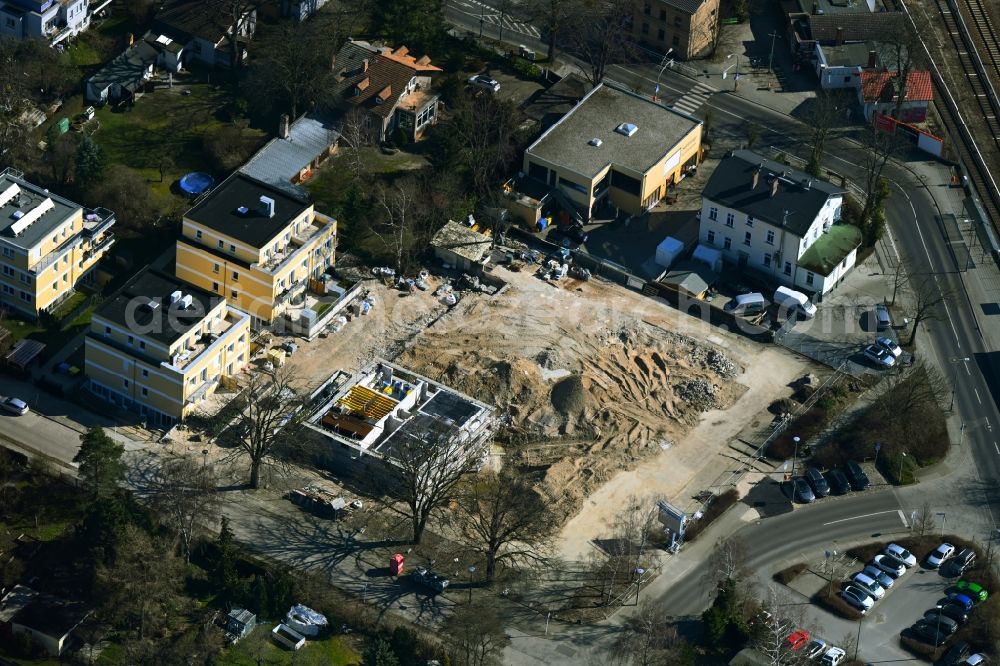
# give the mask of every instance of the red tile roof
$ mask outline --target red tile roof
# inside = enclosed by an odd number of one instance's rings
[[[860,81],[863,98],[867,102],[890,102],[896,99],[895,84],[893,80],[898,74],[897,72],[885,71],[874,72],[870,71],[861,71]],[[908,73],[906,89],[905,101],[933,101],[933,86],[930,74],[926,71],[917,71]]]
[[[376,47],[364,42],[349,41],[339,52],[334,62],[337,81],[334,92],[351,105],[363,107],[383,117],[389,117],[396,108],[396,100],[392,98],[394,90],[397,97],[407,91],[412,78],[419,75],[426,76],[442,70],[430,64],[430,57],[424,56],[419,60],[408,54],[407,48],[402,46],[395,50],[385,47]]]

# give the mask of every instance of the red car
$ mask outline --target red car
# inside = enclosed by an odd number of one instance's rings
[[[800,629],[791,634],[788,638],[787,641],[792,650],[798,650],[805,646],[809,640],[810,636],[809,633],[804,630]]]

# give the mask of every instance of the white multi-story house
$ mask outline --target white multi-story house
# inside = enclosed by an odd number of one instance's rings
[[[90,22],[89,0],[0,0],[0,37],[20,39],[44,38],[55,44],[71,36],[77,35],[88,27]]]
[[[702,244],[720,249],[726,262],[762,274],[776,282],[821,295],[830,291],[854,266],[862,235],[858,228],[840,221],[845,190],[801,171],[773,161],[749,150],[737,150],[722,159],[702,192],[699,239]]]

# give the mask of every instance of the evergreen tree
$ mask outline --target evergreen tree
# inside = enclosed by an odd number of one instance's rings
[[[369,643],[364,653],[362,661],[362,666],[399,666],[399,661],[392,649],[389,643],[381,639],[377,639],[375,642]]]
[[[121,458],[124,452],[124,447],[111,438],[99,427],[93,427],[81,436],[81,447],[73,461],[79,464],[79,475],[91,492],[94,500],[110,496],[117,490],[124,477],[124,470]]]
[[[77,185],[81,188],[86,188],[99,181],[105,170],[106,160],[103,150],[95,143],[91,137],[84,135],[79,144],[77,150],[75,172]]]

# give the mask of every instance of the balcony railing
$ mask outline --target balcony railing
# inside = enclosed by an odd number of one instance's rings
[[[195,403],[203,399],[211,389],[215,387],[219,383],[221,376],[219,373],[205,380],[192,394],[190,394],[186,401],[188,403]]]
[[[84,253],[84,258],[88,259],[95,255],[99,254],[111,246],[116,240],[113,233],[107,232],[102,239],[95,244],[91,240],[92,244]]]
[[[105,231],[114,224],[115,218],[114,212],[99,206],[98,208],[84,210],[83,231],[84,235],[92,237],[100,236]]]

